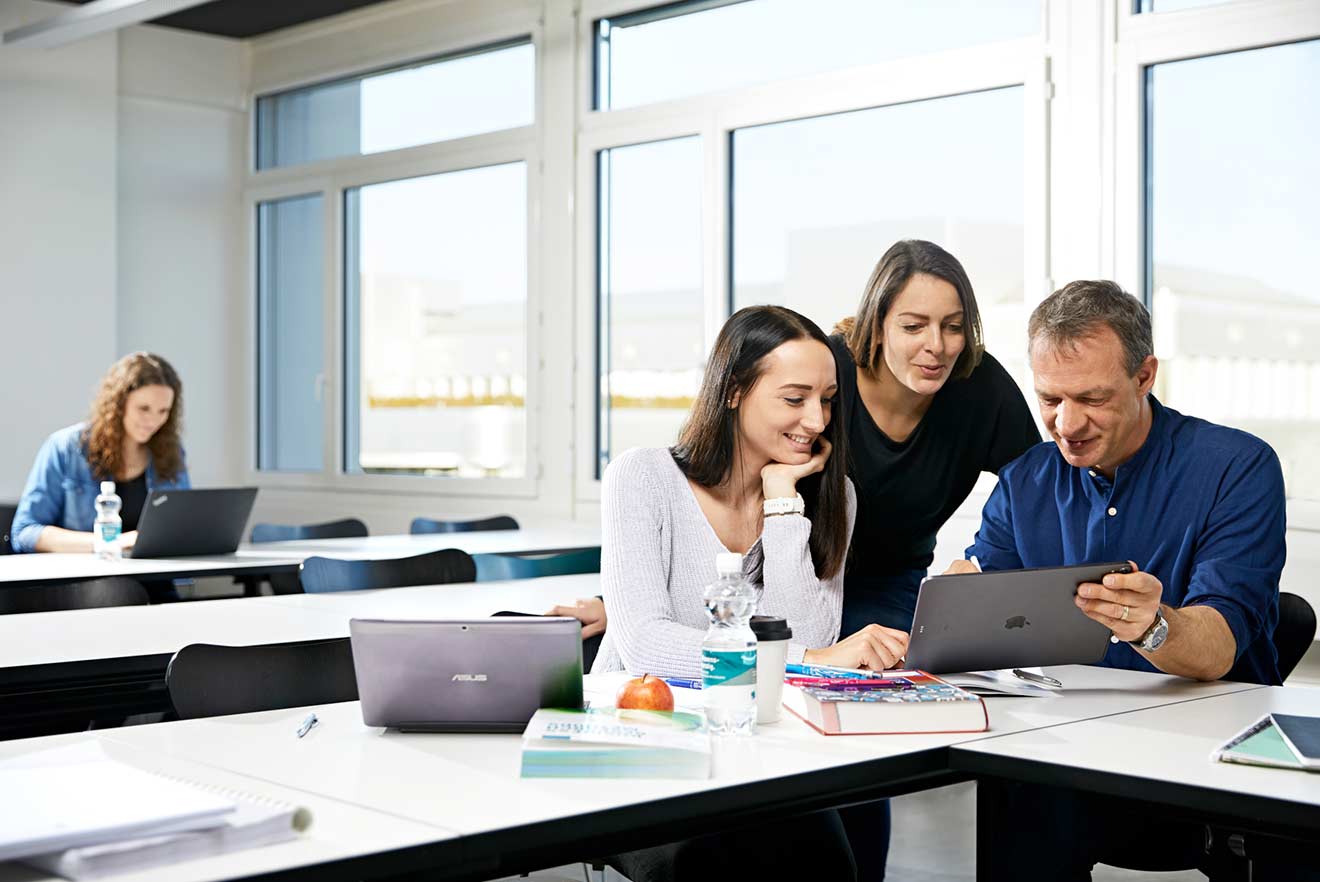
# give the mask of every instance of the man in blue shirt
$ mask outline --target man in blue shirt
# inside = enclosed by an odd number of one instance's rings
[[[1227,678],[1266,684],[1281,683],[1272,636],[1278,617],[1278,585],[1285,557],[1285,495],[1279,459],[1266,443],[1247,433],[1183,415],[1162,405],[1151,393],[1157,374],[1149,315],[1143,304],[1110,281],[1076,281],[1055,292],[1034,311],[1029,322],[1029,351],[1041,416],[1053,443],[1039,444],[1000,471],[998,484],[984,508],[982,524],[968,552],[986,571],[1129,560],[1137,570],[1079,586],[1076,603],[1086,615],[1106,626],[1115,638],[1100,665],[1166,673],[1203,680]],[[1151,819],[1169,828],[1166,836],[1152,836],[1136,819],[1140,805],[1051,788],[1023,786],[1012,792],[1013,828],[1032,830],[1022,848],[1045,879],[1089,879],[1091,866],[1109,855],[1131,866],[1133,851],[1143,852],[1137,866],[1195,867],[1203,855],[1202,827]],[[1014,878],[1023,879],[1024,861],[1004,869]],[[970,561],[956,561],[950,572],[974,571]]]

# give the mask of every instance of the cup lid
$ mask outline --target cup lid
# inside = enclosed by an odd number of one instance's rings
[[[785,619],[781,617],[762,615],[753,615],[750,620],[750,626],[758,640],[787,640],[792,638],[792,632]]]

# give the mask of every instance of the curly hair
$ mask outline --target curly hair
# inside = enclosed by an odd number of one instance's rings
[[[161,356],[141,351],[127,355],[114,364],[102,379],[93,404],[83,439],[92,473],[99,480],[113,480],[123,467],[124,414],[128,395],[139,388],[156,385],[167,386],[174,391],[173,405],[167,420],[147,443],[156,473],[163,481],[176,478],[183,466],[180,437],[182,412],[182,384],[173,367]]]

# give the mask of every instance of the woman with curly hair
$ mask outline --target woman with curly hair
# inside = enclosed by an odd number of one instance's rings
[[[149,490],[190,487],[180,436],[182,389],[178,375],[166,360],[153,354],[138,351],[115,362],[102,380],[88,420],[50,434],[39,450],[13,521],[12,544],[15,552],[89,552],[92,548],[95,507],[100,481],[113,480],[122,502],[123,548],[131,548],[136,540],[136,528]]]

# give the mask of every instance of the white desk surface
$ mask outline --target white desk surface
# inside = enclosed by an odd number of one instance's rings
[[[520,737],[516,735],[442,735],[388,731],[364,726],[358,702],[315,707],[320,723],[301,741],[292,735],[308,708],[108,730],[102,736],[150,752],[203,762],[224,756],[224,767],[291,788],[471,834],[475,834],[680,796],[941,748],[987,735],[952,734],[825,737],[787,713],[778,723],[763,726],[751,740],[717,741],[714,776],[706,781],[676,780],[520,779]],[[1199,684],[1156,675],[1083,668],[1060,668],[1053,671],[1079,684],[1073,694],[1051,699],[1003,698],[990,706],[993,732],[1003,733],[1248,688],[1238,684]],[[597,704],[611,704],[614,692],[627,674],[588,677],[588,696]],[[681,702],[700,694],[677,690]],[[437,798],[437,794],[465,794],[463,799]]]
[[[79,733],[0,743],[0,757],[7,757],[97,739],[112,758],[142,769],[206,785],[230,789],[299,805],[312,811],[312,825],[296,839],[275,845],[238,851],[225,855],[203,858],[110,877],[121,882],[200,882],[281,871],[388,850],[454,839],[456,832],[298,791],[229,771],[212,762],[204,764],[155,755],[99,737],[96,733]],[[15,863],[0,863],[0,882],[33,882],[53,877]]]
[[[173,653],[186,644],[202,642],[229,645],[250,645],[348,637],[348,620],[353,616],[410,617],[481,617],[503,609],[540,613],[557,603],[595,594],[599,580],[597,573],[505,582],[468,583],[313,595],[289,595],[0,616],[0,668]]]
[[[182,558],[125,558],[119,561],[104,561],[91,554],[59,553],[19,554],[0,556],[0,591],[6,582],[68,581],[118,576],[133,578],[168,578],[175,576],[218,574],[267,566],[282,567],[297,566],[306,555],[286,552],[254,552]]]
[[[405,557],[441,549],[458,548],[471,554],[494,553],[541,553],[599,547],[601,543],[600,524],[585,524],[573,522],[528,524],[517,530],[505,530],[413,535],[382,535],[354,538],[285,541],[241,546],[238,557],[253,556],[260,557],[289,555],[301,558],[314,555],[346,559]]]
[[[1266,768],[1210,761],[1210,752],[1265,715],[1273,712],[1320,716],[1320,689],[1297,687],[1261,687],[1217,697],[1213,700],[1172,705],[959,745],[954,753],[970,753],[993,757],[1007,757],[1102,774],[1148,779],[1160,786],[1165,782],[1320,806],[1320,775],[1291,770]]]

